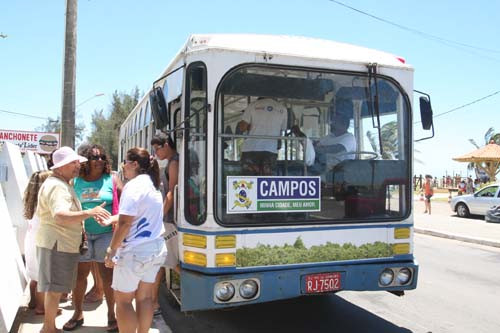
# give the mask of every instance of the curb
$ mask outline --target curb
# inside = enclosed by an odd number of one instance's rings
[[[470,237],[466,237],[454,234],[450,234],[435,230],[418,228],[414,227],[414,232],[443,238],[457,240],[465,242],[478,244],[488,246],[500,248],[500,241]]]
[[[153,317],[152,324],[151,328],[155,328],[157,329],[159,333],[172,333],[172,331],[168,325],[166,323],[163,317],[163,313],[162,315],[156,316]]]

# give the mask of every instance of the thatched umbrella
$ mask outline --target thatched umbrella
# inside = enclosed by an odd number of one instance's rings
[[[473,162],[476,166],[484,171],[490,178],[490,180],[495,180],[497,175],[500,171],[500,145],[490,143],[480,148],[462,156],[456,157],[452,159],[459,162]]]

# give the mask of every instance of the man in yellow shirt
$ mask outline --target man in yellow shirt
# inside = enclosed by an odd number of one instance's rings
[[[106,219],[111,215],[102,207],[98,206],[89,210],[82,211],[81,207],[70,181],[79,174],[80,163],[88,160],[77,154],[69,147],[62,147],[54,152],[53,157],[54,164],[51,168],[53,175],[46,179],[39,191],[37,213],[40,220],[40,226],[36,237],[37,255],[39,264],[38,291],[45,293],[45,312],[44,323],[42,333],[57,333],[55,322],[59,301],[62,293],[71,291],[76,281],[77,266],[80,255],[79,250],[82,238],[82,221],[87,218]]]

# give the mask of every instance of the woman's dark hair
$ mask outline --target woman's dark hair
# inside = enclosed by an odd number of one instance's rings
[[[155,145],[155,144],[163,147],[166,143],[171,149],[176,150],[176,146],[175,143],[170,135],[168,135],[165,133],[161,132],[161,133],[155,135],[151,140],[151,145]]]
[[[139,174],[148,174],[152,181],[155,188],[159,190],[160,182],[160,175],[158,162],[152,158],[147,150],[143,148],[135,147],[127,151],[127,161],[134,161],[138,163],[139,167]]]
[[[103,146],[96,144],[86,144],[78,148],[78,154],[87,158],[89,161],[82,163],[79,176],[81,177],[85,177],[90,174],[90,160],[93,155],[91,150],[95,149],[99,150],[101,157],[106,156],[104,163],[104,167],[103,174],[111,174],[111,166],[112,164],[109,156],[106,152]]]
[[[50,154],[48,159],[47,162],[47,168],[49,169],[54,165],[53,160],[53,155],[55,151],[54,149]]]

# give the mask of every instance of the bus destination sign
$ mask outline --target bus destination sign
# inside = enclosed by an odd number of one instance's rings
[[[227,176],[227,214],[242,213],[265,213],[288,212],[312,212],[321,210],[320,200],[321,196],[320,189],[320,177],[283,177],[261,176],[257,177],[249,176]]]

